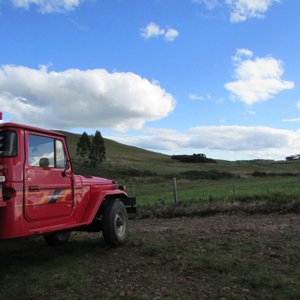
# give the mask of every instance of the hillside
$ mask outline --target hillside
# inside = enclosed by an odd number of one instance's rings
[[[76,149],[80,134],[76,134],[67,132],[63,132],[67,137],[67,141],[72,161],[75,166],[77,171],[82,172],[89,172],[98,176],[105,176],[105,174],[119,176],[119,172],[124,173],[124,171],[133,170],[157,172],[160,173],[165,166],[172,161],[169,156],[135,147],[122,144],[109,139],[104,139],[106,154],[106,161],[98,168],[88,168],[83,166],[79,166],[77,162],[78,158],[76,155]]]
[[[73,163],[79,172],[88,172],[98,176],[112,175],[116,178],[130,176],[130,170],[134,174],[135,170],[137,175],[140,172],[145,172],[149,174],[160,175],[168,175],[175,176],[180,173],[190,171],[203,171],[214,170],[222,172],[229,172],[241,176],[246,176],[256,171],[268,173],[299,173],[299,169],[300,165],[298,161],[290,162],[266,160],[240,161],[233,161],[217,160],[217,164],[211,163],[198,164],[188,163],[183,163],[178,161],[172,160],[171,156],[146,150],[140,148],[122,144],[109,139],[104,139],[106,151],[106,161],[97,169],[77,165],[76,148],[80,134],[76,134],[67,132],[62,132],[67,136],[67,140]]]

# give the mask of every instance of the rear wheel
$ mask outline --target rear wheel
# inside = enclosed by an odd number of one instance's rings
[[[120,200],[116,199],[117,200],[111,200],[104,208],[102,219],[102,229],[103,235],[105,242],[113,247],[117,247],[123,245],[127,239],[128,233],[128,217],[126,209],[124,205]]]
[[[69,239],[71,234],[71,232],[69,231],[59,231],[55,232],[44,235],[44,238],[47,244],[51,246],[56,246],[65,244]]]

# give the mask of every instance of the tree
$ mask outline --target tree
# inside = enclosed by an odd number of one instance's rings
[[[89,157],[91,166],[97,166],[97,165],[102,163],[105,158],[105,147],[103,138],[99,130],[96,131],[91,143]]]
[[[76,153],[82,158],[86,157],[89,153],[91,148],[91,144],[90,139],[87,133],[85,132],[84,131],[82,135],[81,135],[77,144],[77,149]]]

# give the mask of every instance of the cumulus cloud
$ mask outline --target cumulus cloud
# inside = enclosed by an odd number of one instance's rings
[[[46,14],[47,13],[57,13],[67,12],[72,10],[79,6],[84,0],[11,0],[11,2],[15,7],[20,8],[28,9],[32,6],[36,6],[39,12]]]
[[[164,29],[160,28],[160,26],[152,22],[145,26],[147,27],[141,29],[141,34],[145,39],[149,39],[149,38],[157,36],[164,35],[165,31]]]
[[[275,129],[270,127],[256,126],[249,127],[245,126],[200,126],[191,128],[185,132],[180,132],[175,130],[159,129],[150,129],[144,132],[144,135],[132,137],[118,136],[111,137],[114,139],[124,143],[133,144],[137,146],[157,151],[171,153],[185,153],[189,152],[194,153],[223,153],[222,155],[228,159],[235,160],[239,157],[245,159],[261,158],[284,159],[287,155],[299,152],[300,146],[300,130],[293,131],[291,130]]]
[[[140,129],[145,122],[160,119],[167,116],[174,109],[175,103],[173,97],[157,84],[152,82],[133,73],[124,73],[118,72],[110,73],[103,69],[86,70],[70,69],[60,72],[49,71],[47,67],[41,66],[38,70],[22,66],[5,65],[0,68],[0,106],[3,112],[11,114],[14,121],[38,125],[45,127],[67,129],[77,127],[94,128],[105,127],[119,130]]]
[[[150,38],[162,36],[167,41],[174,41],[179,35],[179,33],[176,29],[172,28],[167,28],[165,29],[160,27],[160,26],[153,22],[150,22],[146,27],[141,29],[141,36],[146,39],[150,39]]]
[[[261,58],[259,57],[252,59],[253,54],[250,50],[244,49],[239,49],[233,58],[233,62],[235,67],[235,74],[236,80],[225,84],[225,88],[231,92],[233,99],[237,99],[249,105],[251,105],[257,102],[268,100],[278,93],[284,90],[293,89],[295,84],[291,81],[287,81],[282,79],[284,73],[283,62],[270,56]]]
[[[167,29],[164,35],[165,39],[168,41],[173,41],[179,36],[179,32],[175,29],[174,28],[171,28]]]
[[[275,2],[279,2],[279,0],[226,0],[225,3],[230,6],[231,13],[230,18],[232,23],[240,22],[244,21],[250,18],[263,18],[265,13]]]

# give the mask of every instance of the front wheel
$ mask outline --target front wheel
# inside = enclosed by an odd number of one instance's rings
[[[126,209],[124,205],[120,200],[116,199],[117,200],[111,200],[104,208],[102,219],[102,229],[103,235],[105,242],[113,247],[117,247],[123,245],[127,239],[128,233],[128,217]]]
[[[47,234],[44,235],[44,238],[47,244],[51,246],[56,246],[65,244],[69,239],[71,234],[71,232],[69,231],[57,231],[55,232],[54,232]]]

